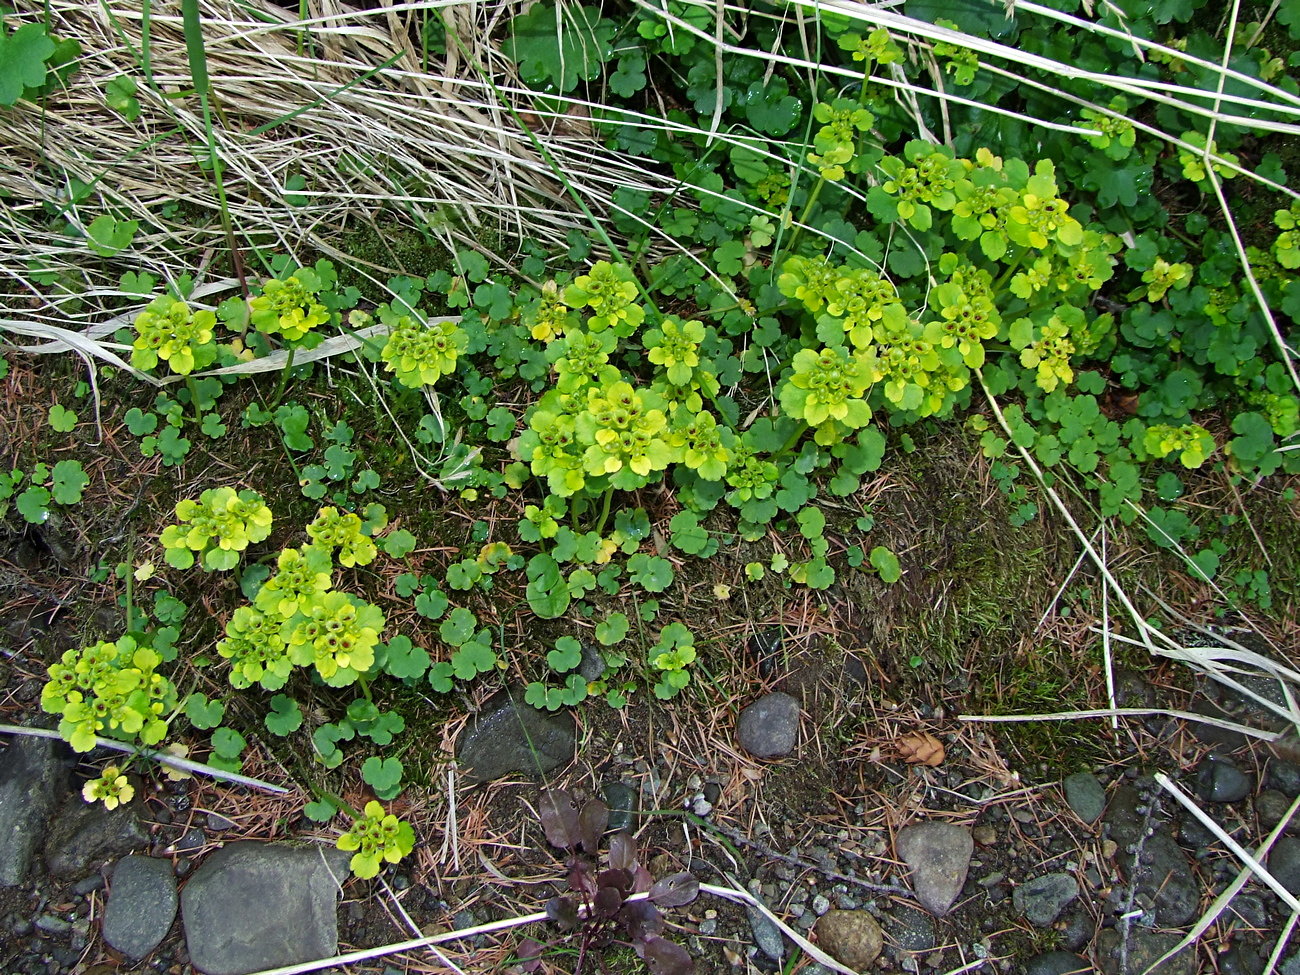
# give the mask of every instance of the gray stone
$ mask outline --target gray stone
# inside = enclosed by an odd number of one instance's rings
[[[761,679],[769,680],[777,673],[783,657],[783,630],[779,627],[768,627],[753,633],[745,643],[747,655],[756,666]]]
[[[1110,837],[1123,849],[1137,842],[1144,832],[1147,818],[1142,808],[1142,798],[1137,789],[1130,785],[1122,785],[1115,790],[1107,807],[1104,821],[1108,829]]]
[[[865,972],[872,966],[883,949],[883,935],[879,925],[871,914],[862,910],[830,910],[817,920],[814,929],[818,945],[838,961],[855,971]]]
[[[1218,975],[1261,975],[1265,966],[1264,960],[1255,952],[1246,948],[1242,945],[1236,944],[1218,956],[1216,960]]]
[[[72,926],[70,922],[53,914],[43,914],[35,921],[35,928],[52,936],[61,937],[71,932]]]
[[[60,744],[54,740],[27,736],[15,736],[0,756],[0,887],[16,886],[24,881],[34,855],[42,840],[52,812],[67,787],[67,771],[59,756]]]
[[[1252,789],[1253,785],[1252,777],[1240,771],[1230,761],[1209,755],[1199,766],[1196,775],[1196,792],[1204,800],[1210,802],[1236,802],[1246,797]]]
[[[1294,895],[1300,895],[1300,839],[1293,837],[1283,837],[1276,842],[1267,859],[1267,866],[1271,875],[1289,891]]]
[[[581,645],[581,657],[578,669],[579,675],[589,683],[600,679],[604,674],[607,668],[605,659],[599,648],[585,641]]]
[[[1173,933],[1159,933],[1131,926],[1126,942],[1118,929],[1104,929],[1095,940],[1095,962],[1103,975],[1141,975],[1168,951],[1179,943],[1181,935]],[[1197,975],[1195,946],[1188,946],[1156,968],[1160,975]]]
[[[1081,957],[1066,951],[1052,951],[1032,958],[1025,962],[1022,975],[1071,975],[1078,972],[1084,975],[1093,971],[1092,966]]]
[[[1269,762],[1268,769],[1268,784],[1288,797],[1293,798],[1300,794],[1300,765],[1275,759]]]
[[[624,829],[633,825],[636,808],[637,791],[630,786],[620,781],[607,783],[603,791],[603,799],[609,809],[608,829],[613,830]]]
[[[1053,924],[1063,909],[1077,897],[1078,887],[1074,877],[1067,873],[1053,873],[1032,880],[1015,888],[1013,895],[1013,903],[1017,911],[1033,924],[1039,927],[1047,927]]]
[[[237,841],[212,854],[200,866],[181,892],[181,907],[188,953],[195,968],[206,975],[240,975],[315,960],[337,954],[337,899],[341,882],[349,876],[349,854],[332,848]]]
[[[1256,796],[1254,806],[1261,827],[1269,832],[1282,821],[1290,809],[1292,801],[1278,790],[1268,789],[1262,791]],[[1292,833],[1300,831],[1300,817],[1293,817],[1288,823],[1285,832]]]
[[[920,904],[937,917],[945,916],[958,897],[964,884],[974,848],[974,842],[969,830],[960,826],[944,823],[923,823],[907,827],[898,834],[896,845],[899,854],[911,869],[912,885]]]
[[[753,938],[755,944],[766,957],[779,964],[783,961],[785,947],[782,932],[766,915],[754,908],[746,906],[746,908]]]
[[[517,691],[511,690],[496,694],[461,733],[456,745],[457,759],[467,777],[476,782],[486,782],[514,773],[543,775],[572,760],[576,745],[574,719],[567,712],[548,713],[529,706]]]
[[[139,799],[109,811],[101,802],[87,803],[79,793],[67,798],[51,822],[45,845],[45,860],[51,874],[62,879],[80,878],[104,863],[148,846],[149,836],[141,821],[142,803]]]
[[[1091,824],[1100,818],[1105,808],[1105,791],[1097,777],[1090,772],[1080,772],[1067,777],[1063,782],[1066,800],[1072,810],[1083,822]]]
[[[791,695],[781,692],[772,692],[753,702],[742,710],[737,723],[737,736],[740,746],[754,756],[760,758],[772,758],[787,755],[794,749],[798,735],[800,711],[798,703]]]
[[[166,935],[175,917],[178,903],[176,884],[171,863],[166,860],[136,855],[131,855],[119,861],[113,871],[111,885],[103,919],[103,936],[109,946],[137,961],[153,951]]]
[[[1136,871],[1127,870],[1138,894],[1149,898],[1154,906],[1155,922],[1162,927],[1178,927],[1187,923],[1196,916],[1200,901],[1200,888],[1190,861],[1170,835],[1163,828],[1150,835],[1144,842]]]
[[[931,951],[937,944],[935,921],[930,916],[919,910],[906,905],[897,905],[892,911],[892,923],[885,925],[893,944],[898,950],[908,952],[918,952]]]

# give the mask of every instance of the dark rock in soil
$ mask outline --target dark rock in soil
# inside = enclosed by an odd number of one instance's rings
[[[1110,837],[1123,849],[1132,846],[1143,834],[1147,825],[1147,820],[1141,795],[1137,789],[1130,785],[1122,785],[1114,791],[1105,814],[1105,823],[1108,828]]]
[[[633,825],[637,793],[633,788],[622,782],[611,782],[603,789],[603,799],[609,809],[608,827],[612,830],[624,829]]]
[[[1274,878],[1293,894],[1300,895],[1300,839],[1293,837],[1283,837],[1276,842],[1267,859],[1267,867]]]
[[[1200,888],[1190,861],[1166,830],[1160,829],[1147,838],[1143,846],[1138,867],[1132,878],[1138,894],[1150,899],[1153,904],[1156,923],[1162,927],[1176,927],[1186,924],[1196,916],[1200,901]]]
[[[503,691],[493,697],[461,734],[456,745],[457,759],[469,778],[477,782],[486,782],[512,773],[545,774],[573,759],[575,748],[574,720],[570,714],[539,711],[524,702],[521,695],[514,691]]]
[[[772,758],[787,755],[794,749],[797,740],[800,710],[798,703],[791,695],[781,692],[772,692],[758,699],[743,709],[737,722],[737,736],[740,746],[757,758]]]
[[[918,909],[905,905],[898,905],[891,910],[893,922],[884,926],[892,943],[900,952],[919,952],[932,950],[937,944],[935,923],[931,917]]]
[[[1054,923],[1062,910],[1077,897],[1078,887],[1074,877],[1066,873],[1053,873],[1032,880],[1015,888],[1013,898],[1014,907],[1033,924],[1039,927],[1047,927]]]
[[[1067,802],[1076,816],[1085,823],[1091,824],[1100,818],[1105,808],[1105,791],[1096,776],[1087,772],[1079,772],[1068,777],[1062,782]]]
[[[103,937],[109,945],[135,961],[152,952],[167,934],[175,917],[178,902],[175,878],[170,861],[135,855],[120,860],[113,871],[112,882],[103,920]]]
[[[45,846],[46,863],[52,876],[65,879],[80,878],[103,863],[148,846],[149,836],[141,821],[143,805],[140,800],[109,810],[101,803],[88,803],[78,794],[67,797],[51,823]]]
[[[60,755],[61,743],[49,739],[17,735],[0,756],[0,887],[16,886],[25,880],[32,859],[43,838],[52,811],[66,789],[67,772]]]
[[[1121,952],[1123,939],[1118,929],[1107,929],[1101,932],[1095,942],[1097,966],[1104,975],[1139,975],[1149,969],[1163,955],[1179,943],[1181,935],[1174,933],[1160,933],[1134,927],[1128,932],[1126,948]],[[1195,948],[1193,944],[1185,948],[1171,958],[1163,961],[1156,970],[1162,975],[1197,975]]]
[[[337,900],[341,881],[347,878],[349,854],[332,848],[236,842],[210,855],[196,871],[181,893],[182,916],[190,958],[195,968],[207,975],[240,975],[320,959],[337,953]]]
[[[943,917],[956,901],[964,884],[974,848],[973,838],[967,828],[947,823],[921,823],[900,830],[896,842],[898,853],[911,869],[911,882],[921,906],[937,917]]]
[[[779,627],[770,627],[761,630],[750,636],[746,643],[747,655],[756,667],[762,680],[769,680],[776,674],[782,661],[783,643],[783,630]]]
[[[1249,794],[1253,786],[1252,778],[1238,769],[1228,760],[1210,756],[1201,763],[1196,774],[1196,792],[1205,801],[1222,803],[1239,801]]]
[[[1295,764],[1276,759],[1269,762],[1267,782],[1270,787],[1279,791],[1291,799],[1300,794],[1300,765]]]
[[[763,913],[751,907],[746,907],[747,913],[754,942],[762,954],[778,964],[783,960],[785,947],[783,934],[777,926]]]
[[[1075,973],[1092,973],[1092,965],[1079,956],[1065,951],[1052,951],[1029,959],[1023,966],[1023,975],[1071,975]]]

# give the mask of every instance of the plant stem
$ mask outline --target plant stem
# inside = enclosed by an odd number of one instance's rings
[[[598,534],[602,533],[610,514],[612,498],[614,493],[614,489],[611,485],[606,491],[604,495],[601,515],[595,529]]]
[[[192,376],[187,374],[185,378],[186,387],[189,392],[191,399],[191,406],[193,410],[193,418],[196,423],[202,424],[202,417],[199,405],[199,397],[196,385]]]
[[[290,372],[293,366],[297,347],[292,345],[288,351],[287,358],[274,394],[266,409],[271,412],[279,405],[286,388]]]

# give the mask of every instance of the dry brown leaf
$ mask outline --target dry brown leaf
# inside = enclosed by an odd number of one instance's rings
[[[941,741],[931,734],[918,732],[900,737],[895,744],[901,758],[908,763],[936,767],[945,760],[945,750]]]

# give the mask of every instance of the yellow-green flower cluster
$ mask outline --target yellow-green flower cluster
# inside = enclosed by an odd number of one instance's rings
[[[173,372],[185,376],[215,360],[216,348],[214,341],[215,313],[208,311],[193,312],[184,301],[167,294],[154,299],[136,319],[134,325],[137,336],[132,345],[132,365],[141,370],[149,371],[156,367],[159,360],[166,361]]]

